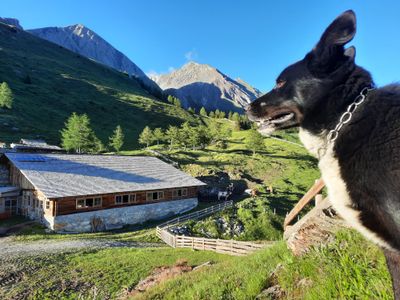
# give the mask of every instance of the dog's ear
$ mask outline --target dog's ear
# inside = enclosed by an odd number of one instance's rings
[[[356,18],[355,14],[352,10],[348,10],[339,16],[330,24],[321,37],[321,38],[316,47],[317,49],[323,47],[342,46],[346,44],[351,41],[354,37],[356,32]]]
[[[354,37],[356,32],[356,16],[352,10],[348,10],[339,16],[329,25],[312,51],[314,59],[312,65],[327,72],[333,71],[341,61],[344,61],[355,55],[355,48],[348,48],[345,55],[344,45],[351,41]]]
[[[353,46],[350,47],[344,50],[344,56],[346,56],[349,60],[354,61],[355,59],[356,52],[356,48]]]

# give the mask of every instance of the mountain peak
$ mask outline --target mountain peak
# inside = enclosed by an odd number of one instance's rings
[[[4,23],[8,25],[14,26],[19,29],[22,30],[23,30],[23,28],[20,24],[18,19],[12,18],[6,18],[0,17],[0,22]]]
[[[213,110],[218,109],[226,111],[242,111],[242,107],[246,106],[250,102],[260,96],[260,92],[244,82],[238,82],[232,79],[211,65],[198,63],[193,61],[190,61],[180,68],[170,73],[158,75],[153,78],[160,87],[168,93],[178,97],[181,101],[184,107],[192,107],[199,108],[203,106],[208,110]]]

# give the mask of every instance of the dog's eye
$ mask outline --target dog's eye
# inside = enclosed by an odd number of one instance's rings
[[[278,89],[284,86],[286,82],[287,81],[281,81],[277,82],[274,88],[277,89]]]

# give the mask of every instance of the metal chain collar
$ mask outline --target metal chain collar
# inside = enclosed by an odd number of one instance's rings
[[[357,109],[359,105],[360,105],[364,102],[369,91],[373,90],[373,88],[368,87],[364,87],[361,91],[359,95],[355,98],[354,102],[350,104],[347,108],[346,112],[341,115],[339,122],[334,129],[329,132],[327,136],[327,142],[329,143],[333,143],[338,137],[340,131],[345,124],[349,123],[352,118],[353,114]]]

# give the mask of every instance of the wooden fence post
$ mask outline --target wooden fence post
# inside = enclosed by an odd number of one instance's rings
[[[323,199],[323,195],[321,194],[317,194],[315,197],[315,206],[317,206],[320,202],[321,204],[321,202]]]

